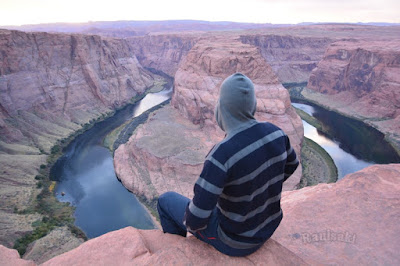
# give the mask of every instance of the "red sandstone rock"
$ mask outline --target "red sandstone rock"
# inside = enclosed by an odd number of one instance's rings
[[[155,69],[163,72],[173,77],[177,70],[179,64],[198,40],[201,36],[198,34],[182,33],[180,34],[163,34],[153,35],[153,34],[145,36],[129,38],[127,40],[139,61],[143,66]]]
[[[70,132],[78,127],[74,124],[85,123],[103,113],[128,102],[133,97],[152,84],[153,77],[142,68],[125,40],[107,39],[96,36],[38,33],[29,33],[13,31],[0,30],[0,131],[3,141],[12,142],[25,140],[32,141],[45,151],[49,147],[40,147],[40,137],[51,138],[64,135],[62,131],[66,129]]]
[[[192,236],[187,238],[183,238],[175,235],[165,234],[157,230],[152,230],[148,231],[135,229],[131,227],[121,229],[88,241],[77,248],[71,251],[56,257],[44,263],[43,265],[92,265],[96,264],[109,265],[208,265],[212,264],[225,265],[305,265],[304,261],[273,240],[268,240],[261,249],[248,257],[242,258],[229,257],[220,253],[212,247],[204,243]]]
[[[391,164],[389,165],[374,165],[352,174],[348,175],[336,183],[332,184],[322,184],[284,193],[281,201],[284,217],[280,225],[272,238],[307,261],[320,264],[349,265],[400,265],[399,249],[400,245],[400,207],[400,164]]]
[[[244,43],[253,45],[260,48],[262,55],[275,72],[282,83],[302,82],[306,82],[309,78],[311,71],[316,67],[318,62],[321,60],[328,45],[335,40],[331,38],[325,37],[321,34],[320,36],[296,36],[296,34],[290,35],[277,35],[279,31],[269,34],[256,34],[258,35],[244,34],[241,37],[241,41]]]
[[[19,255],[17,250],[7,248],[1,245],[0,246],[0,265],[5,266],[22,266],[37,265],[32,261],[30,261],[21,259]]]

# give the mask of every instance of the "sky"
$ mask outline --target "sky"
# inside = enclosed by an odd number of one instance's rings
[[[294,1],[283,0],[182,0],[46,0],[0,0],[0,25],[18,25],[63,22],[75,22],[131,20],[179,20],[183,19],[215,21],[227,21],[280,24],[291,24],[307,22],[379,22],[400,23],[400,0],[298,0]]]

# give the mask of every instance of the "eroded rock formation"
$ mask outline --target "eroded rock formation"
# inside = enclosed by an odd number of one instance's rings
[[[180,34],[159,34],[128,38],[127,40],[138,59],[141,64],[145,67],[151,68],[165,73],[172,77],[174,77],[180,63],[194,45],[200,38],[200,34],[182,33]]]
[[[41,138],[46,139],[56,138],[63,134],[63,128],[71,130],[104,112],[108,111],[125,103],[152,84],[153,77],[141,67],[126,41],[111,39],[103,39],[98,36],[72,35],[40,33],[28,33],[2,30],[0,34],[1,57],[0,62],[0,119],[2,141],[24,143],[32,141],[34,146],[45,151],[49,151],[49,145],[42,143]]]
[[[293,83],[306,82],[309,78],[311,72],[322,58],[327,47],[333,40],[329,38],[320,36],[310,37],[285,35],[265,34],[259,34],[257,35],[242,35],[241,39],[243,43],[250,44],[259,47],[263,56],[275,72],[282,83]]]
[[[309,80],[308,88],[319,93],[314,93],[305,91],[303,95],[322,104],[346,114],[363,120],[371,124],[398,142],[398,147],[400,147],[400,41],[393,40],[391,41],[357,41],[337,42],[332,44],[327,50],[323,59],[312,73]]]
[[[41,216],[37,214],[21,214],[21,211],[31,206],[40,190],[36,188],[38,170],[41,164],[46,164],[47,155],[57,140],[67,137],[86,123],[124,104],[153,84],[154,76],[140,65],[127,42],[123,40],[107,39],[97,36],[39,33],[27,33],[16,31],[0,30],[0,203],[0,243],[10,246],[26,232],[32,231],[32,222],[40,220]]]
[[[173,190],[191,198],[193,186],[201,171],[204,158],[213,145],[223,139],[223,132],[217,127],[214,117],[214,109],[219,93],[219,86],[226,77],[236,72],[242,72],[254,81],[258,102],[256,117],[261,121],[268,121],[278,125],[287,133],[296,151],[300,156],[300,145],[303,135],[303,129],[301,121],[292,107],[287,90],[282,87],[273,71],[263,58],[258,48],[242,43],[239,38],[219,38],[212,40],[208,39],[199,41],[190,51],[180,66],[175,76],[174,92],[170,106],[161,109],[155,112],[143,126],[135,131],[128,143],[119,147],[115,152],[114,163],[117,175],[128,189],[150,201],[155,199],[164,192]],[[294,189],[299,182],[301,174],[301,168],[285,183],[285,189]]]

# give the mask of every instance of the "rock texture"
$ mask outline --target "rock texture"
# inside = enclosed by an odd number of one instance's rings
[[[69,136],[88,122],[130,101],[132,97],[141,93],[154,82],[154,75],[142,67],[125,40],[108,39],[97,36],[39,33],[29,33],[14,31],[0,30],[0,202],[0,243],[11,247],[15,239],[32,230],[31,222],[41,218],[36,215],[20,215],[13,212],[23,210],[30,206],[38,193],[35,177],[41,164],[46,164],[47,155],[56,141]]]
[[[21,259],[19,255],[17,250],[7,248],[4,246],[0,245],[0,264],[3,266],[30,266],[37,265],[32,261],[30,261]]]
[[[0,34],[1,55],[0,60],[0,119],[2,141],[9,142],[16,140],[32,140],[36,147],[48,152],[48,147],[40,142],[40,138],[49,138],[61,135],[64,127],[70,130],[76,129],[76,125],[88,121],[88,117],[92,117],[123,104],[152,84],[153,77],[143,69],[125,41],[112,39],[103,39],[97,36],[72,35],[40,33],[27,33],[2,30]],[[60,118],[72,124],[59,122]],[[51,128],[50,123],[55,123]]]
[[[332,108],[337,109],[341,112],[351,116],[359,118],[371,124],[398,141],[398,148],[400,145],[400,40],[393,40],[389,41],[357,41],[337,42],[331,45],[327,50],[323,59],[312,73],[309,80],[308,88],[319,93],[303,93],[306,97],[317,101],[322,104]]]
[[[212,264],[237,265],[307,265],[304,261],[281,245],[274,240],[270,240],[259,250],[255,253],[245,258],[237,258],[224,255],[220,253],[212,247],[198,240],[193,236],[183,238],[175,235],[165,234],[157,230],[140,230],[130,227],[112,232],[86,242],[77,248],[71,251],[56,257],[41,265],[95,265],[99,264],[106,265],[208,265]],[[29,265],[27,261],[13,259],[14,265]],[[6,250],[7,253],[3,251],[0,256],[11,254],[11,250]],[[5,248],[0,245],[0,251]]]
[[[264,244],[262,248],[255,253],[244,258],[237,258],[225,256],[192,236],[185,238],[163,233],[158,230],[140,230],[129,227],[89,240],[75,249],[47,261],[42,265],[90,265],[94,264],[115,265],[153,265],[157,264],[178,265],[207,265],[211,264],[244,265],[304,265],[308,263],[314,265],[399,265],[400,257],[398,252],[400,228],[398,221],[400,217],[400,164],[375,165],[347,176],[335,184],[323,184],[283,193],[282,206],[284,217],[273,237]],[[35,265],[30,261],[20,260],[16,251],[0,246],[0,265]]]
[[[161,71],[172,77],[174,77],[180,63],[194,45],[200,39],[200,34],[186,33],[187,34],[182,33],[180,34],[158,34],[139,37],[128,38],[127,40],[138,59],[141,64],[146,67]]]
[[[388,165],[374,165],[352,174],[348,175],[336,183],[332,184],[323,184],[283,193],[281,204],[285,216],[272,238],[308,262],[327,265],[400,265],[400,256],[398,250],[400,246],[400,226],[398,222],[400,218],[400,164],[392,164]]]
[[[309,78],[311,72],[322,58],[328,45],[333,42],[333,39],[321,36],[311,37],[285,35],[265,34],[259,34],[257,35],[242,35],[241,39],[243,43],[250,44],[259,47],[263,56],[275,72],[282,83],[293,83],[306,82]]]
[[[256,118],[261,121],[269,121],[279,126],[288,134],[295,149],[299,155],[303,132],[301,120],[291,106],[288,91],[282,87],[273,71],[261,55],[260,50],[253,46],[244,44],[237,38],[219,38],[213,40],[207,39],[198,41],[181,64],[175,76],[174,92],[170,106],[159,110],[140,128],[135,131],[128,143],[122,145],[115,151],[114,162],[116,173],[126,187],[137,195],[145,197],[148,201],[152,201],[165,192],[171,190],[179,192],[188,197],[192,197],[193,186],[201,171],[204,158],[213,145],[223,138],[223,133],[216,124],[214,117],[214,109],[219,93],[219,86],[226,77],[236,72],[242,72],[254,81],[258,102]],[[301,174],[301,168],[285,183],[285,189],[294,189],[299,182]]]
[[[47,235],[44,237],[35,241],[29,245],[26,252],[23,257],[23,258],[27,260],[31,260],[39,264],[44,262],[58,255],[62,254],[67,251],[71,250],[81,245],[84,241],[83,239],[79,239],[72,235],[68,228],[64,226],[65,227],[60,227],[53,230]]]

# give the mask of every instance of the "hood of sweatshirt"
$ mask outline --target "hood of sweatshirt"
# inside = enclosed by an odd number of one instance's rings
[[[219,99],[215,111],[215,117],[219,127],[229,135],[233,134],[246,128],[257,122],[254,117],[257,102],[255,96],[254,85],[248,77],[240,73],[235,73],[224,80],[221,86]]]

